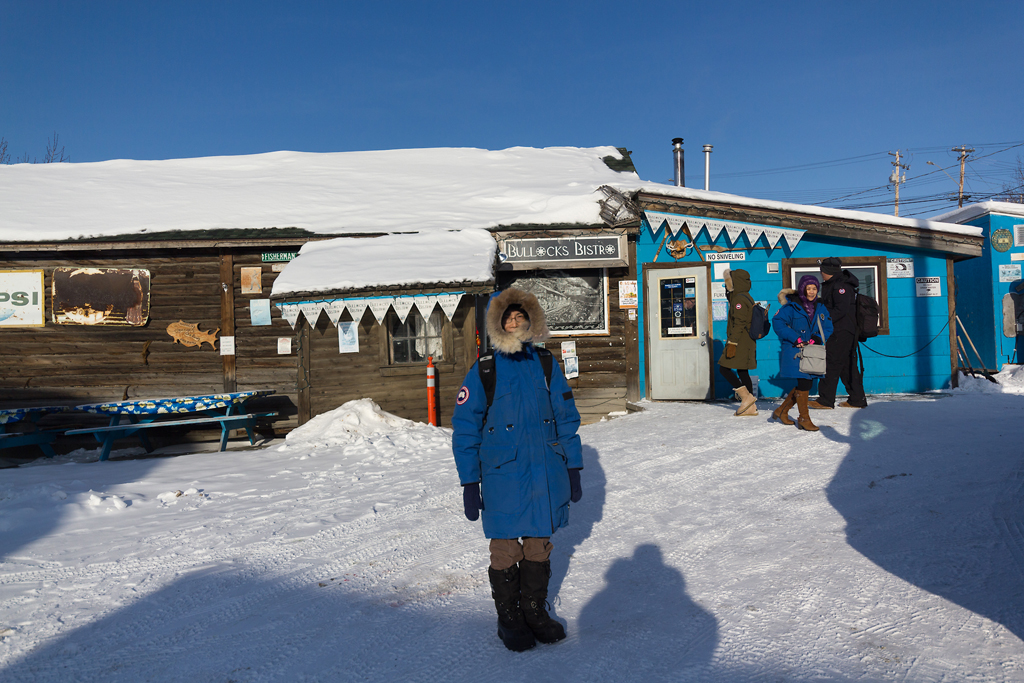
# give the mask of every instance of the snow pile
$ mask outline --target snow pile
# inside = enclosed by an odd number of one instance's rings
[[[306,450],[350,445],[373,440],[377,437],[389,438],[404,432],[439,431],[439,428],[405,419],[384,411],[370,398],[351,400],[329,412],[318,415],[286,436],[286,443],[277,449],[281,451]]]
[[[496,151],[468,148],[442,148],[329,153],[272,152],[263,154],[149,161],[117,160],[94,163],[28,164],[0,165],[0,240],[56,240],[177,230],[295,228],[333,235],[484,228],[512,224],[600,223],[597,189],[603,185],[635,186],[640,180],[635,173],[613,171],[602,159],[621,159],[623,154],[611,146],[590,148],[559,147],[542,149],[519,147]]]
[[[967,393],[997,393],[1024,394],[1024,366],[1006,364],[1001,371],[991,376],[999,383],[993,383],[980,374],[976,377],[961,374],[959,380],[959,387],[955,390]]]
[[[387,235],[375,238],[345,238],[305,243],[297,257],[289,263],[274,282],[272,294],[278,295],[296,292],[329,291],[364,288],[385,285],[403,285],[423,283],[476,283],[492,281],[496,244],[489,231],[479,230]]]

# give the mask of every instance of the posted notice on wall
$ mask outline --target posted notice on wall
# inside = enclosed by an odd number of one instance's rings
[[[220,355],[225,356],[235,356],[235,336],[220,336]]]
[[[999,282],[1003,283],[1014,282],[1021,279],[1022,275],[1022,266],[1017,262],[1016,264],[1003,264],[999,265]]]
[[[711,282],[711,293],[713,301],[727,301],[727,290],[724,281],[722,282]]]
[[[279,337],[277,340],[277,353],[280,355],[291,355],[291,345],[292,339],[289,337]]]
[[[941,297],[941,277],[915,277],[916,289],[916,297]]]
[[[887,258],[887,277],[891,279],[894,278],[914,278],[914,263],[913,258]]]
[[[250,321],[253,326],[267,326],[272,324],[271,314],[270,299],[254,299],[250,301]]]
[[[354,321],[338,322],[339,353],[359,353],[358,327],[358,323]]]
[[[567,358],[577,356],[576,345],[576,341],[565,341],[561,343],[561,352],[563,360]]]
[[[578,357],[574,356],[564,358],[564,368],[565,372],[564,374],[567,379],[575,378],[579,376],[579,370]]]
[[[713,321],[724,321],[728,319],[728,301],[712,301],[712,315]]]
[[[638,292],[636,280],[619,280],[619,307],[622,309],[636,309],[638,306]]]

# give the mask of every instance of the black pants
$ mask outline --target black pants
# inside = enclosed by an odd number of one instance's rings
[[[747,369],[740,369],[734,372],[732,369],[719,365],[719,372],[728,382],[734,390],[742,386],[746,387],[749,392],[753,393],[752,381]]]
[[[818,403],[834,408],[838,383],[841,380],[849,395],[848,402],[854,406],[862,407],[867,405],[863,384],[863,379],[857,366],[857,342],[855,333],[842,330],[833,333],[826,342],[826,375],[818,382]]]

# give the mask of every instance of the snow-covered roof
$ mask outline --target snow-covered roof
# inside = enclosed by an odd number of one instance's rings
[[[485,228],[458,231],[437,231],[408,234],[391,234],[378,237],[360,238],[341,237],[329,240],[308,242],[302,247],[297,257],[289,262],[274,282],[272,294],[278,296],[301,292],[321,292],[419,284],[483,283],[493,280],[493,268],[497,243]]]
[[[946,222],[934,219],[930,220],[896,217],[878,213],[838,209],[752,198],[718,192],[654,183],[643,183],[630,189],[646,193],[701,201],[722,203],[734,206],[771,210],[841,220],[849,220],[949,233],[969,235],[982,235],[981,228],[959,225],[952,221]],[[625,187],[617,186],[624,191],[629,191]]]
[[[944,213],[934,217],[930,220],[954,223],[962,223],[986,214],[998,214],[1024,217],[1024,204],[1008,202],[988,201],[973,204]]]
[[[616,147],[538,149],[518,147],[497,151],[468,148],[447,148],[327,153],[275,152],[263,154],[149,161],[127,160],[81,163],[0,165],[0,241],[39,241],[111,236],[179,230],[246,229],[297,227],[321,234],[450,230],[520,224],[600,223],[597,187],[608,184],[637,185],[636,173],[612,171],[603,158],[623,159]]]

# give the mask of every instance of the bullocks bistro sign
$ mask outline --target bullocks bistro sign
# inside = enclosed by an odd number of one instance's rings
[[[499,240],[499,247],[502,257],[502,268],[520,270],[547,267],[574,268],[628,266],[625,235],[607,235],[605,236],[575,236],[555,238],[509,239]]]

